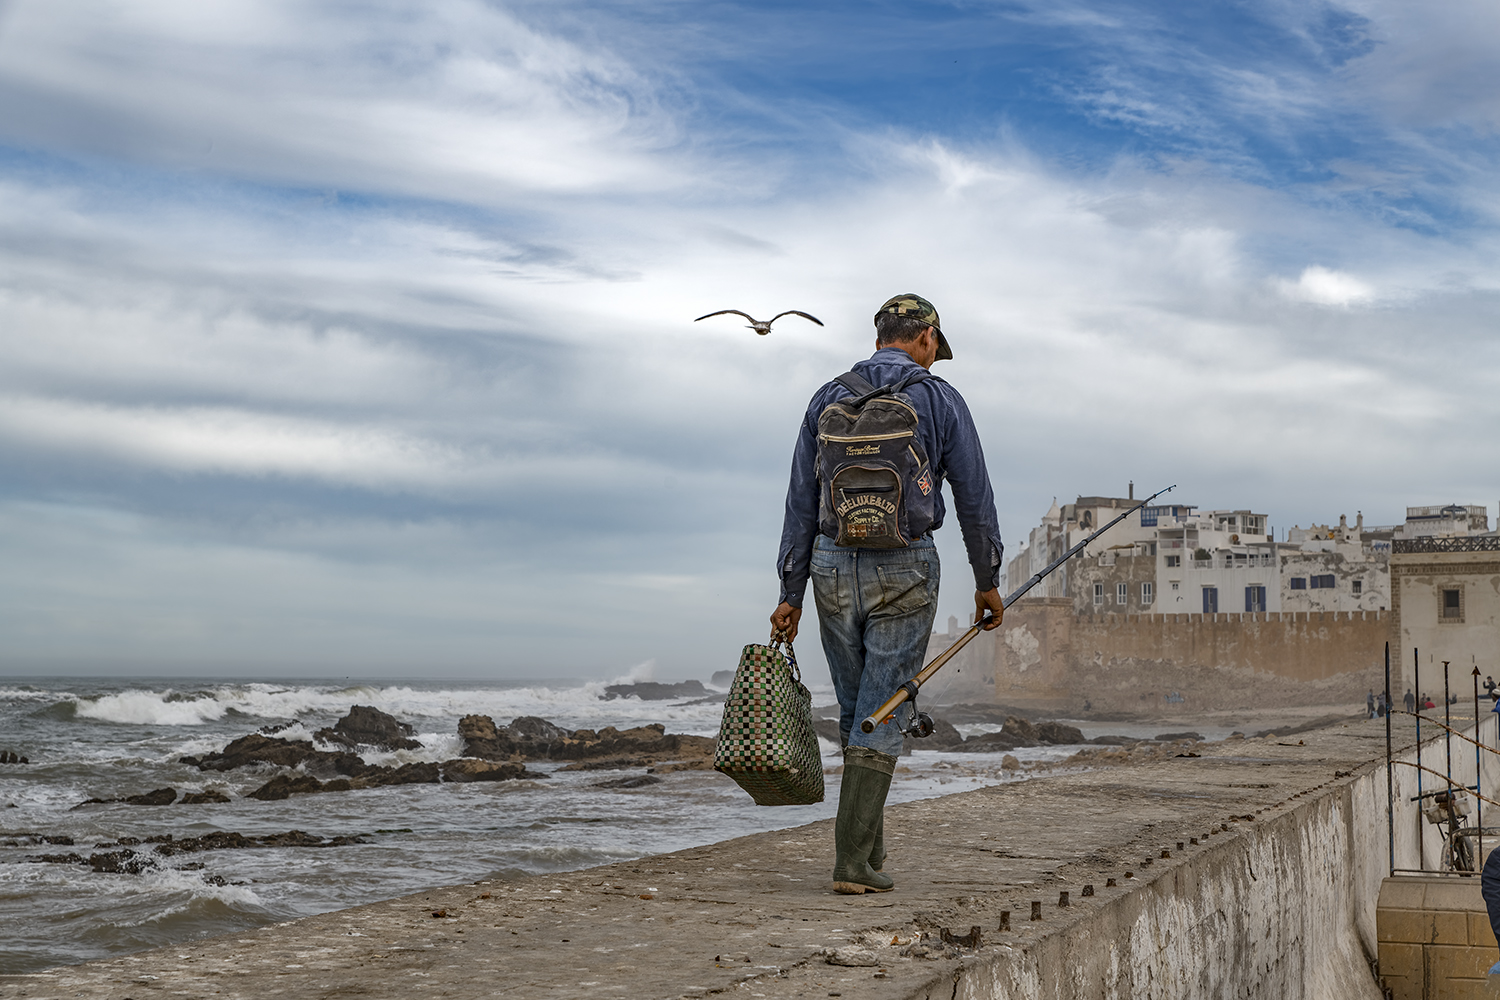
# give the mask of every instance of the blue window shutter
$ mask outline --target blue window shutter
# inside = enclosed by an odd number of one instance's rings
[[[1259,613],[1266,611],[1266,590],[1264,586],[1255,585],[1245,587],[1245,612],[1250,613]]]

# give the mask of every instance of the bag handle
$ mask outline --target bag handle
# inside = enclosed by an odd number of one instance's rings
[[[783,630],[773,628],[770,639],[770,646],[781,650],[789,664],[793,680],[801,684],[800,670],[797,664],[791,641]]]

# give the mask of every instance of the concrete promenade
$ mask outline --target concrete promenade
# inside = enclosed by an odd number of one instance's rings
[[[2,998],[296,997],[302,1000],[360,997],[678,998],[724,993],[736,997],[1260,997],[1379,998],[1370,964],[1376,953],[1374,901],[1387,865],[1383,721],[1358,721],[1292,737],[1237,740],[1137,756],[1130,761],[894,806],[886,823],[895,892],[846,898],[830,891],[832,833],[829,821],[579,872],[448,887],[225,937],[25,976],[0,977]],[[980,927],[978,947],[942,940],[967,934]]]

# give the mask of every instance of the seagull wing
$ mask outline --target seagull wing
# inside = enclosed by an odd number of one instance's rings
[[[695,322],[718,315],[729,314],[739,315],[753,323],[757,322],[754,318],[739,310],[735,309],[724,309],[701,316],[694,320]]]
[[[778,314],[769,323],[773,323],[778,319],[786,315],[792,314],[800,316],[820,326],[825,325],[815,317],[805,312],[798,310],[789,310]]]

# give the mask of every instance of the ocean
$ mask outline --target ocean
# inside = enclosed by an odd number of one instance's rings
[[[560,764],[528,764],[551,776],[539,780],[403,786],[309,795],[268,802],[243,797],[268,779],[270,768],[203,773],[178,758],[210,752],[266,726],[290,725],[279,737],[308,739],[359,704],[372,705],[412,725],[423,749],[363,754],[373,764],[448,760],[461,754],[456,721],[470,713],[491,715],[501,726],[520,716],[539,716],[569,729],[663,723],[669,732],[716,736],[722,705],[700,698],[659,701],[604,698],[606,682],[548,684],[451,682],[233,682],[220,679],[0,679],[0,749],[28,757],[29,764],[0,764],[0,926],[0,973],[25,972],[251,928],[481,877],[514,878],[630,859],[801,824],[834,815],[839,777],[830,775],[824,804],[758,808],[731,780],[711,771],[668,772],[657,785],[628,789],[596,787],[620,772],[560,772]],[[27,860],[40,854],[97,853],[125,838],[193,837],[222,830],[258,837],[292,830],[324,838],[359,836],[367,842],[334,847],[295,846],[221,850],[172,856],[138,874],[99,873],[84,865]],[[1001,770],[1001,755],[918,751],[905,756],[892,787],[891,802],[925,798],[1026,777]],[[79,805],[89,798],[115,798],[165,787],[184,793],[217,790],[231,801],[197,805]],[[1078,748],[1044,747],[1013,752],[1024,761],[1063,759]],[[823,742],[826,767],[841,764],[836,745]],[[816,705],[833,705],[831,687],[813,688]],[[958,727],[968,736],[1000,727],[982,724]]]

